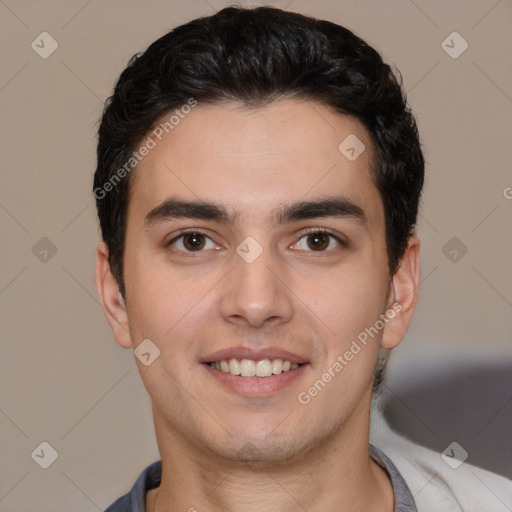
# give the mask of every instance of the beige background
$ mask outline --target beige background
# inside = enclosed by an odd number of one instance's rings
[[[62,2],[0,0],[0,83],[2,188],[0,194],[0,217],[3,250],[0,271],[0,294],[2,329],[0,391],[0,511],[99,511],[128,490],[141,470],[158,457],[147,396],[139,380],[131,352],[117,347],[100,308],[93,282],[95,245],[100,240],[91,188],[95,159],[95,134],[102,105],[129,58],[176,25],[229,4],[221,0],[88,1],[78,0]],[[386,60],[400,68],[411,105],[417,114],[428,166],[428,175],[418,232],[422,239],[422,287],[417,315],[403,344],[393,356],[387,390],[398,396],[412,367],[425,373],[442,367],[448,373],[469,358],[474,364],[510,366],[512,301],[512,175],[511,171],[512,95],[512,2],[508,0],[454,1],[278,0],[267,3],[330,19],[350,28],[382,52]],[[491,436],[493,423],[511,420],[511,387],[506,388],[491,410],[473,413]],[[453,60],[440,45],[451,32],[458,31],[470,46],[459,58]],[[50,33],[60,46],[48,59],[42,59],[30,46],[42,31]],[[58,452],[58,459],[44,471],[30,456],[44,440]],[[456,236],[468,251],[457,263],[444,246]],[[44,256],[45,240],[34,248],[43,236],[49,238],[58,252]],[[411,414],[421,418],[417,403],[402,401]],[[510,437],[504,449],[511,451]]]

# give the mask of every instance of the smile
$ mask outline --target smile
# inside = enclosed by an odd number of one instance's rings
[[[299,368],[300,364],[293,364],[289,361],[277,358],[272,360],[268,359],[253,360],[249,359],[240,359],[232,358],[228,360],[224,359],[217,361],[208,363],[210,367],[220,371],[224,373],[228,373],[235,376],[246,377],[252,377],[267,378],[273,375],[278,375],[284,372],[292,371]]]

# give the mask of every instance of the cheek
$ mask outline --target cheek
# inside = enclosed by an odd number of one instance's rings
[[[176,279],[167,281],[160,276],[148,274],[145,280],[141,272],[138,280],[132,282],[132,289],[135,299],[128,310],[131,334],[134,345],[138,345],[142,340],[149,339],[155,344],[159,351],[158,357],[147,368],[140,361],[136,361],[144,384],[153,401],[159,403],[173,414],[179,415],[179,410],[174,411],[175,403],[185,403],[187,399],[185,390],[189,389],[199,367],[192,356],[196,340],[201,338],[201,328],[212,306],[204,298],[204,290],[196,282],[196,286],[184,286],[181,292],[170,286],[176,284]]]
[[[193,273],[186,270],[172,269],[165,261],[140,254],[126,263],[126,286],[128,297],[128,311],[131,333],[135,340],[148,338],[154,341],[162,351],[173,350],[179,352],[186,339],[203,323],[212,307],[209,292],[219,280],[217,272]]]
[[[388,289],[387,274],[382,269],[382,264],[376,262],[373,266],[364,264],[363,258],[357,263],[343,266],[336,270],[318,275],[306,277],[298,274],[292,289],[297,290],[297,295],[303,300],[306,314],[315,318],[323,332],[338,345],[343,346],[350,341],[366,328],[375,323],[385,305]]]
[[[201,295],[197,287],[180,287],[176,289],[177,281],[167,281],[164,276],[155,274],[148,275],[146,279],[138,279],[127,283],[127,289],[131,290],[132,299],[128,312],[132,335],[149,338],[156,342],[167,340],[186,318],[190,311],[200,299]]]
[[[371,271],[366,266],[363,268],[351,267],[350,272],[337,274],[325,280],[322,287],[310,288],[310,300],[303,312],[315,321],[318,317],[318,335],[323,351],[320,363],[314,369],[301,398],[314,400],[317,410],[329,410],[332,415],[328,421],[334,424],[354,406],[360,397],[367,392],[372,381],[383,329],[375,327],[383,311],[387,294],[387,282],[383,273]],[[310,307],[314,314],[308,311]]]

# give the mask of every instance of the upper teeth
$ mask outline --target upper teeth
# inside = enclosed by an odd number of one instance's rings
[[[215,368],[223,372],[244,377],[266,377],[296,369],[300,366],[297,364],[293,364],[289,361],[284,361],[280,359],[276,359],[272,360],[268,359],[254,360],[244,359],[240,360],[233,358],[232,359],[209,363],[211,367]]]

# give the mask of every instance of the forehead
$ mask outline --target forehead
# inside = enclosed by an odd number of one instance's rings
[[[237,219],[244,215],[262,217],[266,211],[275,211],[275,206],[295,201],[341,193],[378,216],[381,208],[381,200],[373,181],[371,140],[363,125],[354,118],[334,112],[322,104],[300,100],[281,100],[258,109],[247,109],[233,103],[206,105],[200,103],[158,140],[153,134],[149,134],[155,142],[154,146],[139,164],[134,172],[129,211],[143,215],[170,196],[177,196],[189,199],[209,201],[225,204],[237,212]]]

